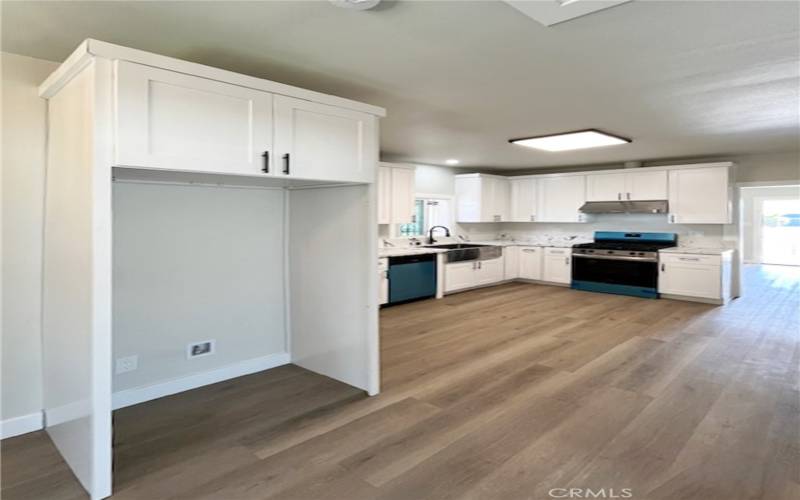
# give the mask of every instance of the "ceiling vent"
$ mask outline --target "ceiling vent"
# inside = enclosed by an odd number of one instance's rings
[[[631,0],[512,0],[506,0],[506,3],[545,26],[550,26],[564,22],[631,1]]]

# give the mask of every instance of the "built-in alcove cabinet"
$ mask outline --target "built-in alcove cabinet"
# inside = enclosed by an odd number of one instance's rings
[[[86,40],[40,87],[39,94],[48,101],[48,135],[43,292],[44,408],[46,431],[93,500],[110,496],[112,486],[112,409],[290,362],[375,395],[379,391],[377,243],[377,205],[378,121],[386,111],[375,106],[94,40]],[[139,373],[169,358],[168,372],[180,377],[122,386],[113,371],[113,346],[139,346]],[[216,343],[214,356],[188,361],[186,337],[173,342],[172,334],[179,330],[193,340],[205,340],[209,323]],[[157,347],[137,344],[135,336],[160,334]],[[225,335],[231,328],[247,335]]]

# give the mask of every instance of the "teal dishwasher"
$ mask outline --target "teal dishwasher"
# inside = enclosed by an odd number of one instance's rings
[[[436,254],[417,255],[401,256],[389,258],[389,305],[427,298],[436,297]]]

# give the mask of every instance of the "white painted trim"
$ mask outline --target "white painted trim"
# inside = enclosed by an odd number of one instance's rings
[[[508,179],[540,178],[603,174],[615,173],[653,171],[664,171],[701,168],[730,167],[734,167],[736,163],[729,161],[724,162],[702,163],[640,167],[632,169],[621,168],[596,170],[584,170],[564,172],[559,172],[543,174],[529,174],[509,176],[504,176],[492,175],[495,177],[500,177]],[[456,177],[483,175],[487,174],[457,174]]]
[[[39,96],[46,98],[53,96],[77,71],[76,67],[86,59],[96,57],[112,60],[123,60],[154,67],[277,94],[363,112],[382,117],[386,116],[386,110],[380,107],[271,81],[204,65],[190,62],[92,39],[86,39],[67,59],[39,88]]]
[[[0,440],[25,434],[43,429],[44,420],[42,411],[37,412],[0,421]]]
[[[289,364],[290,358],[288,353],[284,352],[251,359],[225,366],[221,368],[184,377],[148,386],[139,387],[120,391],[113,394],[113,409],[118,409],[159,398],[242,376]]]

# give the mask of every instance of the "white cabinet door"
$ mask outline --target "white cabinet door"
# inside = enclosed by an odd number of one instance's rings
[[[538,280],[542,280],[542,259],[543,249],[539,247],[520,247],[519,262],[519,277],[525,279]]]
[[[481,261],[477,261],[477,268],[475,271],[475,286],[481,286],[496,283],[502,281],[504,276],[504,262],[502,257],[494,259]]]
[[[478,176],[462,177],[457,176],[455,180],[456,210],[457,222],[472,223],[477,222],[481,222],[481,180]]]
[[[543,268],[542,279],[545,281],[568,284],[571,282],[571,249],[565,248],[545,248],[543,263]]]
[[[518,278],[520,270],[519,263],[520,247],[514,246],[508,246],[503,248],[504,268],[504,280],[512,280]]]
[[[721,272],[721,266],[699,262],[699,257],[687,255],[672,258],[668,261],[660,262],[659,287],[659,293],[713,299],[721,299],[722,295]]]
[[[507,180],[494,177],[480,176],[480,186],[481,222],[501,222],[508,219],[509,185]]]
[[[521,179],[510,179],[509,183],[510,191],[510,201],[509,220],[516,222],[531,222],[536,220],[536,193],[536,179],[530,178],[525,178]]]
[[[391,224],[392,189],[391,178],[391,168],[382,166],[378,168],[377,189],[378,215],[378,224]]]
[[[585,218],[578,210],[585,202],[585,175],[568,175],[570,176],[544,177],[538,180],[539,208],[537,215],[540,222],[584,222]]]
[[[474,287],[476,282],[476,262],[472,261],[468,262],[461,262],[446,264],[445,269],[445,292],[449,292],[466,288]]]
[[[626,173],[619,173],[591,174],[586,176],[587,190],[586,201],[604,201],[623,200],[626,196]]]
[[[729,167],[704,167],[706,168],[678,169],[669,172],[669,223],[695,223],[724,224],[731,223],[731,199],[729,185]]]
[[[626,173],[625,199],[630,200],[666,200],[668,191],[667,186],[667,170],[657,170],[655,171],[631,172]]]
[[[272,150],[273,94],[207,79],[123,61],[116,61],[116,106],[115,123],[116,131],[115,164],[123,166],[233,174],[260,175],[274,174],[275,156]]]
[[[370,182],[374,180],[377,161],[377,122],[374,116],[346,109],[284,96],[275,96],[275,149],[278,174],[296,178],[352,182]]]
[[[394,167],[391,170],[391,213],[392,223],[397,224],[407,224],[413,222],[415,205],[415,170],[410,168]]]

